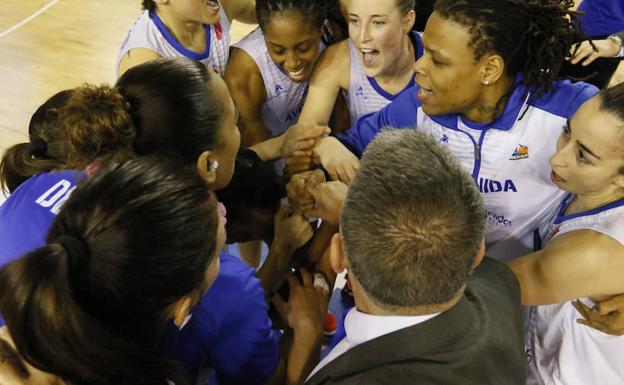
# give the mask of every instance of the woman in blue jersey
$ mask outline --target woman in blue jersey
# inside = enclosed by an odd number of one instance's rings
[[[552,166],[551,178],[554,184],[569,193],[563,202],[545,237],[546,246],[542,250],[508,262],[520,281],[523,304],[540,306],[531,307],[528,324],[527,345],[530,383],[543,384],[615,384],[624,382],[624,369],[620,358],[624,356],[624,340],[620,337],[606,335],[576,323],[580,315],[569,300],[581,298],[575,305],[585,313],[598,301],[610,299],[624,291],[624,282],[620,274],[624,269],[624,156],[624,83],[604,91],[585,102],[566,123],[557,143],[557,152],[549,159]]]
[[[86,86],[76,89],[60,114],[59,122],[66,129],[70,145],[70,160],[76,165],[96,164],[103,165],[118,154],[134,155],[157,154],[179,158],[188,166],[194,166],[211,189],[221,189],[229,183],[239,142],[236,111],[224,81],[201,64],[187,59],[169,58],[149,62],[130,69],[121,77],[114,88]],[[210,367],[222,384],[263,384],[271,380],[280,381],[286,367],[285,363],[296,365],[308,359],[305,344],[300,344],[291,351],[291,359],[279,357],[278,336],[272,333],[261,283],[254,272],[235,257],[220,253],[221,270],[214,285],[193,309],[194,317],[182,331],[170,324],[165,334],[163,344],[172,357],[184,364],[193,379],[199,379],[206,368]],[[293,237],[293,233],[304,234],[309,225],[302,217],[292,216],[286,219],[292,232],[275,235],[276,258],[269,258],[265,267],[258,273],[258,277],[274,277],[296,249],[309,238]],[[0,226],[8,230],[15,228],[7,219],[16,212],[16,207],[23,207],[21,218],[29,217],[31,210],[50,210],[50,206],[42,207],[37,196],[29,193],[29,179],[14,193],[0,209]],[[316,321],[321,322],[325,314],[310,305],[299,312],[298,320],[308,320],[295,327],[296,338],[317,339]],[[292,308],[299,308],[307,303],[322,303],[321,296],[304,288],[305,295],[296,297]],[[32,177],[33,183],[43,178],[58,178],[56,173]],[[45,196],[41,201],[55,200],[54,208],[63,201],[53,192],[54,199]],[[49,189],[60,181],[49,180]],[[34,248],[40,246],[36,239],[31,241]],[[113,124],[99,124],[108,119]]]
[[[198,173],[177,163],[152,157],[136,159],[111,168],[87,180],[74,192],[52,224],[45,244],[0,270],[0,311],[6,321],[8,332],[0,337],[3,362],[0,371],[3,384],[27,384],[32,372],[41,377],[45,371],[68,384],[167,384],[168,379],[178,385],[187,384],[186,375],[155,347],[168,319],[183,328],[191,309],[215,281],[219,268],[218,254],[225,241],[224,223],[219,216],[216,199]],[[187,231],[197,227],[201,232]]]
[[[218,74],[222,75],[228,61],[229,54],[231,21],[236,20],[248,23],[255,23],[254,0],[143,0],[142,4],[144,11],[131,28],[120,49],[116,65],[118,76],[122,75],[127,69],[147,61],[165,57],[185,57],[199,61]]]

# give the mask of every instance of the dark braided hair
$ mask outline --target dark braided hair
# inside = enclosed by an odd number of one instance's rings
[[[497,53],[504,59],[507,72],[512,75],[522,73],[524,77],[522,81],[536,97],[542,96],[553,88],[560,69],[573,43],[579,41],[580,31],[577,20],[577,13],[569,10],[573,5],[573,0],[437,0],[434,9],[440,15],[467,28],[471,36],[470,44],[476,61],[487,53]]]
[[[155,0],[142,0],[142,8],[151,12],[156,10],[156,3],[153,1]]]
[[[262,30],[264,30],[266,24],[270,17],[277,13],[283,13],[291,11],[297,11],[308,17],[315,27],[321,27],[326,19],[327,17],[328,1],[336,1],[334,0],[256,0],[256,12],[259,25]]]

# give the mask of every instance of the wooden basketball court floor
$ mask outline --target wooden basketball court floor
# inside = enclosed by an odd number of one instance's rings
[[[128,30],[141,11],[140,0],[0,0],[0,155],[11,145],[28,140],[27,128],[30,116],[45,100],[60,90],[75,87],[83,83],[115,83],[115,62],[119,48]],[[234,22],[232,28],[232,41],[236,42],[256,26]],[[0,193],[0,204],[3,199]]]

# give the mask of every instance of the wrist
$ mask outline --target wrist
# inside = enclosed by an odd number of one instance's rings
[[[612,57],[618,57],[622,56],[624,49],[622,38],[619,35],[615,34],[614,35],[610,35],[607,39],[612,43],[613,47],[613,52]]]

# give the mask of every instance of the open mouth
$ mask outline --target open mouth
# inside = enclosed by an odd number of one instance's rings
[[[551,173],[551,180],[555,183],[557,184],[566,182],[566,180],[562,178],[556,173],[553,170]]]
[[[297,70],[292,70],[285,69],[286,72],[289,77],[294,80],[302,80],[304,76],[305,72],[305,66]]]
[[[361,54],[362,52],[364,65],[368,67],[375,65],[379,55],[379,51],[374,49],[368,48],[360,48],[360,50]]]
[[[220,4],[218,0],[208,0],[206,4],[207,4],[208,7],[215,11],[218,11],[220,8]]]

